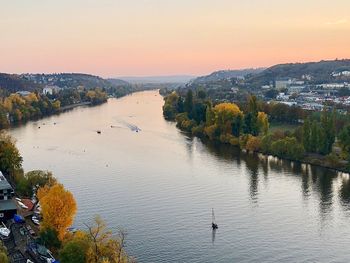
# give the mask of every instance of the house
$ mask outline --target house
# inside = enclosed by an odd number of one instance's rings
[[[52,86],[48,85],[44,87],[43,90],[43,94],[46,95],[50,94],[51,95],[55,93],[58,93],[61,89],[61,88],[57,86]]]
[[[13,199],[12,199],[14,195],[14,191],[13,189],[1,172],[0,173],[0,221],[5,221],[13,218],[13,217],[17,212],[17,207]]]

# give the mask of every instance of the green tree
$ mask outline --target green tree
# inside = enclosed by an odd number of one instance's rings
[[[22,158],[16,146],[14,141],[11,136],[2,131],[1,133],[0,131],[0,169],[1,171],[6,173],[13,174],[16,169],[20,169],[22,166]]]
[[[71,240],[64,244],[63,248],[61,249],[59,254],[60,256],[60,261],[63,263],[83,263],[87,262],[87,258],[88,250],[90,249],[91,245],[91,244],[86,233],[82,232],[77,232]]]
[[[318,152],[319,147],[318,142],[319,144],[319,130],[318,123],[314,120],[311,125],[310,142],[310,150],[313,152]]]
[[[40,232],[39,243],[47,247],[51,250],[55,251],[61,247],[61,243],[59,239],[58,240],[58,235],[57,231],[52,228],[48,228],[44,229]]]
[[[345,152],[350,153],[350,124],[348,124],[342,129],[339,135],[340,143],[342,147]]]
[[[185,112],[189,113],[188,114],[188,116],[191,120],[192,119],[193,103],[193,94],[192,90],[188,90],[184,103],[184,108]]]
[[[304,121],[303,128],[303,144],[306,151],[310,151],[312,150],[311,141],[311,128],[310,119],[308,118]]]

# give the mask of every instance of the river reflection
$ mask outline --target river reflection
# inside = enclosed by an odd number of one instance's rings
[[[235,162],[239,166],[244,163],[249,175],[249,194],[253,203],[257,203],[259,198],[259,185],[263,182],[268,183],[269,175],[271,171],[275,174],[279,174],[282,176],[291,176],[297,178],[300,182],[301,189],[305,200],[310,196],[310,192],[317,193],[319,199],[320,217],[322,218],[331,212],[334,200],[334,196],[339,195],[342,207],[347,210],[350,208],[350,178],[348,174],[320,167],[282,159],[275,157],[261,154],[245,153],[234,147],[214,142],[204,140],[202,141],[210,153],[219,158],[224,158],[225,160]]]
[[[31,122],[9,131],[17,140],[17,144],[23,156],[25,170],[44,169],[50,170],[75,195],[78,205],[75,227],[84,227],[96,214],[100,214],[115,232],[120,227],[128,231],[127,250],[141,262],[159,263],[170,262],[210,263],[253,262],[350,262],[350,256],[347,252],[350,245],[350,187],[349,176],[322,168],[279,159],[274,157],[240,152],[237,148],[199,140],[179,131],[173,123],[165,121],[162,115],[163,100],[156,91],[138,93],[119,99],[111,99],[101,106],[79,108],[63,114],[45,119],[45,125],[38,129],[38,122]],[[219,230],[213,232],[211,228],[211,211],[214,207]],[[140,131],[136,132],[129,127],[139,127]],[[96,134],[96,130],[101,130],[101,134]]]

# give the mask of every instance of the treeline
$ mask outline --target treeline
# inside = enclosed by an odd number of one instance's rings
[[[89,102],[93,105],[101,104],[107,101],[107,93],[101,89],[97,88],[92,90],[80,89],[66,89],[52,95],[48,94],[49,95],[40,94],[37,92],[33,92],[23,96],[17,93],[14,93],[7,96],[0,97],[0,129],[8,128],[12,124],[22,123],[26,121],[43,117],[58,113],[62,107],[83,102]]]
[[[72,225],[77,209],[77,205],[72,193],[65,189],[50,172],[38,170],[25,173],[22,168],[22,158],[17,148],[13,139],[1,130],[0,135],[0,169],[15,188],[16,195],[22,198],[36,198],[41,207],[41,214],[42,220],[40,226],[39,237],[34,241],[50,249],[54,254],[63,263],[121,263],[134,262],[135,260],[129,257],[125,250],[125,243],[126,235],[125,231],[120,230],[116,236],[108,230],[106,224],[101,218],[97,216],[92,224],[87,224],[85,230],[79,230],[73,233],[66,230]],[[10,262],[5,248],[0,242],[0,262]]]
[[[349,170],[348,162],[350,158],[348,149],[350,148],[350,129],[349,122],[344,122],[344,118],[338,121],[336,112],[325,109],[319,114],[308,113],[296,107],[291,107],[281,104],[268,104],[258,101],[255,96],[249,96],[247,102],[238,105],[233,103],[224,103],[214,104],[203,90],[195,91],[189,90],[185,96],[179,96],[175,91],[166,96],[163,111],[164,117],[169,120],[176,120],[178,127],[197,136],[233,145],[251,152],[260,152],[292,160],[303,161],[343,170]],[[286,123],[302,123],[299,127],[291,131],[287,130],[270,130],[270,121]]]

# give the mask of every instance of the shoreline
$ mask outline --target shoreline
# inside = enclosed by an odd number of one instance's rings
[[[247,150],[235,145],[230,145],[232,144],[222,142],[219,140],[211,140],[208,138],[192,134],[192,133],[180,128],[176,125],[175,125],[178,130],[187,135],[193,137],[200,139],[202,143],[206,144],[206,141],[220,145],[224,145],[233,149],[240,151],[240,153],[262,155],[267,158],[270,157],[277,158],[280,160],[282,160],[291,162],[295,162],[301,164],[309,165],[322,168],[341,173],[348,174],[350,175],[350,172],[342,169],[336,168],[329,166],[311,162],[306,160],[296,160],[292,159],[284,158],[267,153],[266,153],[259,151],[251,151]],[[177,121],[170,120],[165,121],[177,123],[175,122]]]

